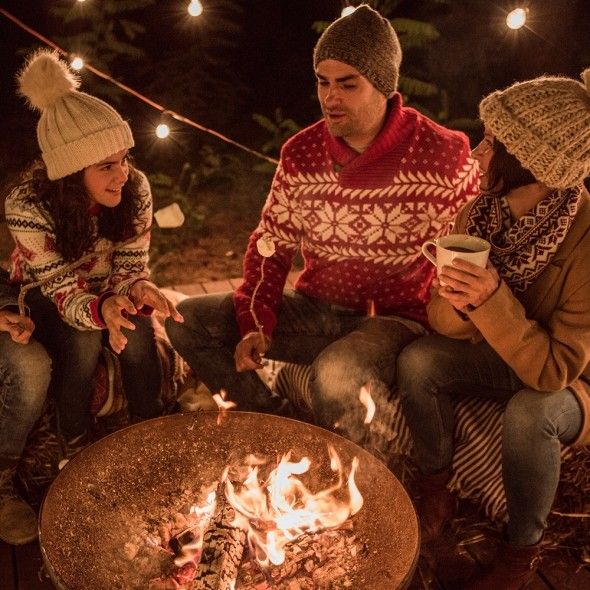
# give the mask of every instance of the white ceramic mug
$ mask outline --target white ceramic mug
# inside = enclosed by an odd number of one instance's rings
[[[482,267],[486,266],[490,250],[490,243],[483,239],[478,237],[465,234],[452,234],[446,236],[426,241],[422,246],[422,253],[429,261],[437,267],[437,274],[440,274],[443,266],[452,264],[453,259],[460,258]],[[433,245],[436,249],[435,257],[428,248]]]

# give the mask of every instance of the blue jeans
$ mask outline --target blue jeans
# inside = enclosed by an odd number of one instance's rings
[[[507,403],[503,417],[502,448],[502,472],[509,516],[508,537],[511,543],[522,546],[535,544],[542,537],[559,482],[561,444],[567,444],[575,439],[582,425],[582,411],[573,393],[566,389],[553,392],[540,392],[526,388],[514,372],[486,342],[476,344],[439,335],[431,335],[414,341],[398,356],[398,382],[403,410],[413,437],[415,458],[420,470],[426,474],[436,473],[450,467],[452,462],[454,417],[451,399],[456,395],[472,395]]]
[[[33,339],[25,345],[12,342],[8,333],[2,332],[0,336],[0,463],[18,461],[24,448],[28,434],[41,414],[50,379],[51,365],[49,357],[41,345]]]
[[[108,346],[108,330],[78,330],[63,321],[52,301],[41,294],[39,288],[30,291],[25,298],[36,326],[35,336],[46,348],[52,360],[52,372],[50,392],[56,398],[59,432],[67,441],[85,432],[90,416],[89,407],[94,388],[93,381],[100,354],[103,346]],[[149,317],[137,315],[127,318],[136,326],[135,330],[122,329],[129,342],[118,356],[120,364],[122,383],[131,414],[145,419],[157,416],[162,412],[162,402],[160,398],[161,382],[161,368],[156,347],[153,328]]]
[[[364,314],[310,298],[293,290],[285,290],[270,348],[266,357],[280,361],[311,365],[312,371],[310,382],[313,415],[317,424],[340,433],[361,445],[367,431],[363,421],[367,411],[358,399],[361,386],[367,386],[378,407],[389,399],[395,380],[395,354],[416,336],[413,323],[391,317],[368,317]],[[224,390],[232,401],[236,402],[239,410],[273,412],[271,391],[253,371],[237,373],[234,362],[234,350],[241,337],[237,325],[232,293],[194,297],[183,301],[178,308],[186,320],[183,324],[167,320],[166,329],[173,345],[193,369],[197,377],[213,392]]]

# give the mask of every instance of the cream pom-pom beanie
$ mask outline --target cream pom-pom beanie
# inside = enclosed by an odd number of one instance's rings
[[[530,171],[536,179],[551,188],[562,189],[581,184],[590,174],[590,69],[586,69],[582,75],[583,84],[568,77],[552,77],[546,76],[515,84],[505,89],[494,92],[483,99],[479,105],[480,117],[488,130],[505,145],[507,151],[517,158],[523,167]]]
[[[26,97],[30,106],[41,113],[37,128],[37,136],[43,159],[46,165],[49,179],[54,180],[62,178],[103,160],[113,154],[133,146],[134,142],[130,128],[114,108],[102,100],[78,90],[79,81],[59,57],[57,52],[43,49],[33,54],[17,77],[20,94]]]

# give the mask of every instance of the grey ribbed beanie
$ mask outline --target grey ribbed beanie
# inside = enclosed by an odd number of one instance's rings
[[[355,68],[373,84],[375,88],[388,97],[397,89],[402,53],[398,38],[389,20],[364,3],[356,8],[351,14],[341,17],[332,23],[321,35],[315,47],[313,57],[314,69],[322,60],[331,59],[343,62]]]
[[[79,81],[54,51],[40,50],[30,58],[18,76],[20,94],[26,97],[31,107],[42,112],[37,127],[37,136],[43,159],[46,165],[49,179],[54,180],[62,178],[103,160],[113,154],[133,146],[134,142],[130,128],[113,107],[98,98],[77,90]]]
[[[552,188],[562,189],[577,185],[590,175],[590,68],[582,73],[583,84],[573,79],[564,77],[541,77],[512,85],[506,89],[494,92],[483,99],[479,106],[480,118],[492,134],[506,146],[507,151],[516,157],[524,168],[528,170],[541,182]]]

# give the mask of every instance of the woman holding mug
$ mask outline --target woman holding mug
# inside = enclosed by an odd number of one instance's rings
[[[412,433],[422,499],[419,509],[424,543],[435,539],[454,515],[455,500],[446,487],[451,477],[454,420],[451,399],[459,395],[475,395],[507,403],[503,416],[502,469],[509,519],[493,569],[470,584],[469,588],[510,590],[525,587],[533,577],[541,541],[560,476],[560,444],[590,444],[590,197],[583,184],[590,171],[590,68],[583,73],[585,85],[568,78],[544,77],[516,84],[486,97],[480,104],[480,117],[485,127],[485,137],[472,153],[480,165],[482,193],[459,212],[453,232],[477,236],[492,243],[486,268],[458,259],[443,267],[433,286],[434,294],[428,308],[429,322],[437,333],[413,341],[398,358],[397,371],[403,410]]]

